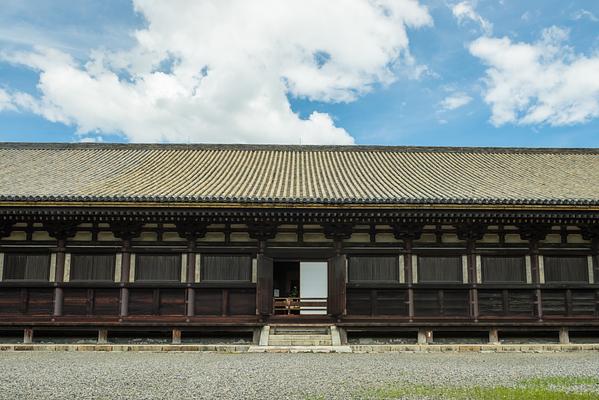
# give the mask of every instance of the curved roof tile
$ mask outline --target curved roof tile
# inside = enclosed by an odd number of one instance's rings
[[[46,144],[0,143],[0,201],[115,201],[293,203],[318,204],[538,204],[599,205],[599,149],[545,149],[343,146],[209,145],[107,144]]]

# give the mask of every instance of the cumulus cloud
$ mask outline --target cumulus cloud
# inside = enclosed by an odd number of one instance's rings
[[[568,31],[553,26],[543,31],[542,37],[535,43],[512,42],[508,37],[496,38],[482,37],[473,42],[469,47],[470,53],[479,58],[488,66],[485,79],[486,85],[485,100],[492,108],[491,122],[498,126],[508,123],[525,124],[548,124],[554,126],[561,126],[582,123],[599,116],[599,55],[589,56],[575,53],[573,49],[567,45]]]
[[[457,92],[452,94],[448,96],[440,102],[440,106],[442,110],[447,110],[445,111],[454,110],[460,108],[468,104],[472,101],[471,97],[465,93],[461,92]]]
[[[337,127],[329,113],[314,112],[304,120],[291,110],[289,96],[324,102],[351,102],[379,85],[385,85],[394,81],[398,69],[407,66],[418,70],[409,52],[408,27],[417,28],[433,24],[428,11],[415,0],[333,0],[324,2],[316,0],[208,1],[168,1],[134,0],[134,8],[147,20],[147,27],[135,32],[136,46],[126,52],[94,51],[83,66],[64,52],[39,47],[32,51],[2,55],[5,60],[34,68],[40,72],[38,87],[42,96],[37,98],[21,93],[12,94],[12,104],[50,119],[74,125],[83,136],[86,132],[121,133],[133,142],[198,142],[345,143],[352,143],[353,139],[344,129]]]
[[[464,24],[467,21],[472,21],[478,24],[484,33],[488,35],[492,33],[493,28],[493,24],[478,14],[475,9],[475,3],[467,0],[456,4],[452,8],[452,12],[454,16],[460,24]]]

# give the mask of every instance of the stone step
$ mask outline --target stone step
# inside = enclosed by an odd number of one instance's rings
[[[259,346],[297,346],[295,347],[309,346],[320,347],[325,346],[340,346],[341,343],[338,329],[333,325],[266,325],[261,330],[259,342]]]
[[[275,335],[330,335],[330,329],[328,326],[324,327],[309,327],[273,326],[270,332]]]
[[[325,335],[321,334],[306,334],[302,335],[298,334],[269,334],[268,345],[281,346],[331,346],[333,342],[330,334]]]
[[[269,340],[331,340],[331,336],[329,335],[304,335],[286,334],[272,335],[272,333],[269,337]]]
[[[283,340],[281,341],[269,341],[269,346],[332,346],[332,340]]]
[[[350,346],[285,346],[272,346],[250,346],[247,352],[256,353],[351,353],[352,351]]]

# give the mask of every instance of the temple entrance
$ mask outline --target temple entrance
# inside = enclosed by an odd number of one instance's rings
[[[273,310],[275,315],[327,315],[327,262],[281,261],[275,261],[273,264]]]
[[[276,298],[299,297],[300,281],[300,261],[275,261],[273,265],[273,287],[274,291],[273,296]]]

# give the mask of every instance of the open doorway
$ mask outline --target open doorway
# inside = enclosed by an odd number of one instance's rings
[[[274,268],[273,273],[273,286],[274,292],[273,294],[275,298],[300,297],[300,261],[275,261],[273,265]]]
[[[323,315],[327,313],[327,298],[328,294],[327,269],[327,262],[313,261],[281,261],[273,262],[273,283],[274,313],[280,315]]]

